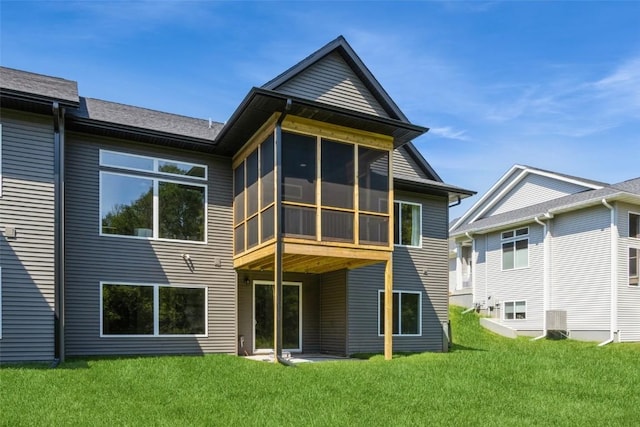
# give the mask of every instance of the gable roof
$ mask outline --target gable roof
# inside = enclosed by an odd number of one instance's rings
[[[463,225],[473,223],[481,219],[481,216],[494,206],[512,189],[529,175],[536,175],[551,178],[555,180],[583,187],[585,190],[592,189],[600,189],[608,184],[601,182],[546,170],[525,165],[516,164],[512,167],[481,197],[456,223],[451,229],[451,231]]]
[[[592,184],[592,188],[587,190],[568,195],[551,200],[479,219],[473,221],[465,220],[469,213],[478,203],[473,207],[462,217],[450,225],[450,235],[455,237],[468,233],[481,234],[509,227],[514,227],[533,222],[536,217],[542,218],[602,204],[604,199],[608,202],[617,201],[640,204],[640,177],[616,184],[610,185],[597,181],[590,180],[529,167],[528,168],[549,173],[569,179]]]
[[[335,39],[262,86],[263,89],[278,91],[285,83],[290,81],[303,73],[331,54],[335,53],[339,54],[384,110],[390,118],[409,123],[408,119],[384,89],[366,66],[348,43],[342,35]]]

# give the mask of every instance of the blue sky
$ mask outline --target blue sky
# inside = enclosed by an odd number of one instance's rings
[[[0,64],[6,66],[78,81],[81,95],[217,121],[225,122],[252,86],[259,86],[342,34],[412,122],[432,128],[428,133],[413,142],[446,182],[483,193],[516,162],[611,183],[640,176],[640,2],[381,2],[233,2],[211,1],[177,2],[105,2],[1,1]],[[451,217],[460,216],[479,196],[452,210]]]

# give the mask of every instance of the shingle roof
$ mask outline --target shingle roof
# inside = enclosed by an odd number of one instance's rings
[[[58,101],[64,104],[73,105],[77,105],[79,101],[77,82],[60,78],[37,74],[5,67],[0,67],[0,90],[5,94],[11,93],[17,95],[23,94],[31,98],[41,98],[52,101]]]
[[[561,197],[556,199],[481,219],[469,224],[465,223],[449,231],[452,236],[464,234],[466,232],[484,231],[507,226],[527,221],[532,221],[534,217],[543,215],[549,212],[554,213],[554,212],[567,211],[601,203],[603,199],[607,199],[613,196],[622,195],[626,193],[633,193],[640,196],[640,178],[624,182],[635,191],[630,191],[620,188],[618,184],[614,186],[607,186],[600,189],[585,191]]]
[[[133,128],[141,129],[184,137],[199,139],[213,142],[224,124],[212,121],[209,128],[209,121],[132,106],[102,100],[82,97],[78,110],[68,112],[71,120],[88,120],[113,125],[113,124]]]
[[[613,187],[632,193],[640,195],[640,177],[638,178],[632,179],[618,183],[613,185]]]

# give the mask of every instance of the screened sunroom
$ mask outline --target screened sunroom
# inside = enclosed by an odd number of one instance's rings
[[[258,334],[259,314],[273,322],[273,333],[267,340],[273,344],[274,353],[280,355],[283,348],[283,337],[291,327],[285,320],[289,312],[286,305],[283,311],[284,275],[304,273],[314,275],[352,269],[379,263],[385,263],[384,287],[389,291],[385,300],[386,319],[392,319],[392,257],[394,245],[394,220],[392,151],[427,130],[401,120],[374,116],[268,90],[254,88],[222,131],[218,141],[218,150],[232,154],[233,184],[233,238],[234,267],[239,273],[239,282],[244,284],[239,293],[239,300],[243,300],[250,277],[273,278],[273,315],[256,300],[256,284],[254,280],[253,302],[239,302],[239,314],[253,310],[253,321],[247,321],[249,333],[255,344],[263,334]],[[385,357],[391,358],[392,323],[385,321]]]
[[[393,247],[390,204],[392,188],[389,160],[393,146],[392,139],[289,116],[283,120],[280,132],[281,147],[275,146],[275,122],[258,134],[234,159],[234,243],[235,267],[250,270],[272,270],[276,225],[276,214],[278,193],[277,178],[281,189],[280,206],[281,234],[284,245],[283,270],[289,272],[320,273],[346,268],[353,268],[386,260]],[[281,153],[280,174],[276,179],[276,154],[278,147]]]

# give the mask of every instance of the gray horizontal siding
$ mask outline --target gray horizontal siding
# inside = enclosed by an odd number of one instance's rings
[[[345,355],[347,352],[347,332],[346,281],[346,269],[322,275],[321,294],[321,351],[332,354]]]
[[[394,175],[401,175],[405,177],[425,179],[431,179],[408,153],[406,148],[404,146],[398,148],[393,151],[393,171]]]
[[[183,151],[156,148],[113,139],[99,138],[76,133],[68,135],[66,159],[66,343],[68,355],[136,354],[163,353],[235,353],[237,340],[236,325],[236,274],[232,264],[232,226],[231,222],[232,184],[230,160],[216,157],[202,157]],[[143,240],[99,235],[99,148],[207,164],[209,169],[208,188],[208,244]],[[135,338],[100,338],[100,281],[192,285],[206,285],[208,290],[208,338],[153,337]],[[183,253],[190,255],[194,268],[192,272],[181,257]],[[213,258],[221,258],[221,268],[215,268]]]
[[[423,243],[422,248],[395,247],[393,258],[393,289],[405,291],[422,291],[422,337],[399,336],[393,337],[393,351],[443,351],[442,324],[448,321],[448,244],[447,239],[448,207],[446,198],[426,197],[408,193],[397,192],[395,200],[422,203],[422,229]],[[383,352],[384,337],[378,335],[378,290],[384,290],[384,263],[349,271],[348,278],[348,307],[349,353],[370,352]]]
[[[53,129],[51,117],[17,112],[3,109],[1,113],[2,131],[2,195],[0,199],[0,257],[2,296],[2,337],[0,341],[0,362],[15,361],[51,361],[54,356],[54,238]],[[15,227],[17,235],[16,239],[5,237],[6,227]]]
[[[299,75],[275,89],[280,92],[353,110],[384,117],[389,117],[383,108],[350,67],[338,53],[332,53],[310,67]]]

